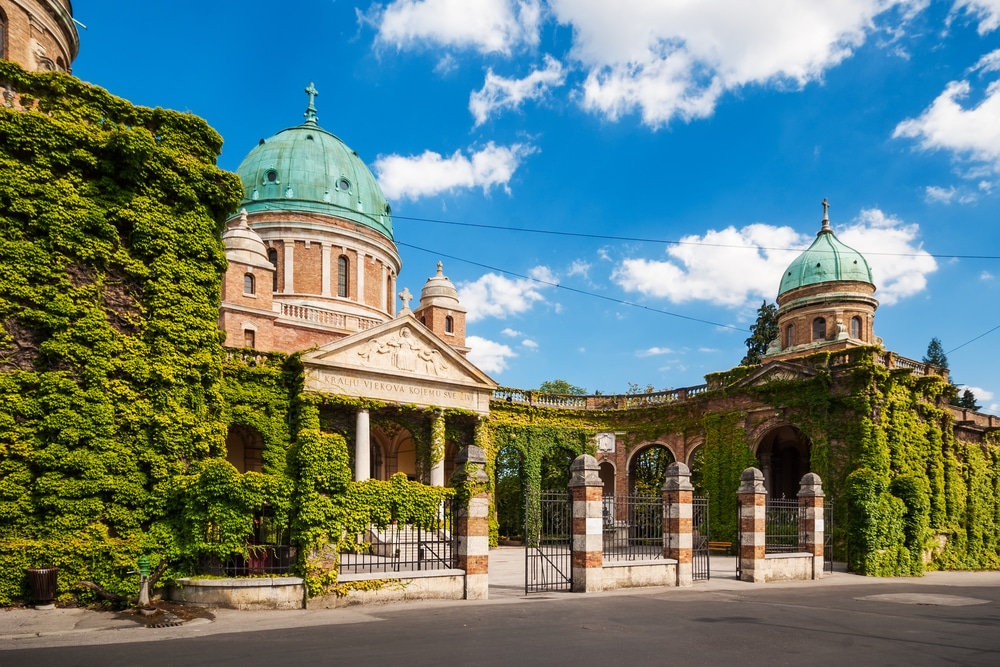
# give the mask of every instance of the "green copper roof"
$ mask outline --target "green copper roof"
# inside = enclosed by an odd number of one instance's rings
[[[828,205],[824,199],[824,217],[821,229],[812,245],[790,264],[783,275],[778,292],[779,296],[791,290],[808,285],[836,281],[858,281],[873,284],[870,268],[865,259],[859,252],[841,242],[835,235],[830,227],[827,211]]]
[[[250,213],[262,211],[296,211],[329,214],[361,224],[381,233],[392,241],[393,237],[390,207],[372,173],[355,152],[336,136],[319,127],[314,102],[317,92],[311,83],[306,91],[310,98],[303,125],[286,129],[261,142],[244,159],[237,171],[244,187],[244,197],[240,205]]]

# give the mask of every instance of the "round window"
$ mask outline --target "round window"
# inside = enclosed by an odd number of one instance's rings
[[[275,170],[268,170],[265,175],[267,182],[271,183],[275,182],[277,178],[277,174]]]
[[[342,191],[349,191],[351,186],[350,182],[346,179],[342,178],[337,182],[337,188]]]

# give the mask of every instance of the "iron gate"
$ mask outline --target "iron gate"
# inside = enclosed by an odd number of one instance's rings
[[[526,494],[524,539],[525,549],[525,593],[557,591],[570,591],[572,587],[572,504],[567,492],[530,492]]]
[[[832,499],[824,506],[824,570],[833,573],[834,569],[834,529],[833,504]]]
[[[736,503],[737,517],[736,525],[737,527],[736,557],[736,579],[741,581],[742,569],[742,546],[743,542],[742,525],[742,504],[738,499]]]
[[[709,501],[708,497],[696,496],[693,499],[692,544],[692,577],[694,581],[710,580],[710,538]]]

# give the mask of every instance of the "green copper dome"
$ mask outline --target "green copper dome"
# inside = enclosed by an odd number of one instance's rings
[[[292,211],[322,213],[353,221],[379,232],[391,240],[393,236],[390,207],[372,173],[355,152],[336,136],[318,126],[314,103],[315,89],[312,84],[305,90],[309,95],[309,105],[305,114],[306,120],[302,125],[286,129],[261,142],[246,156],[237,170],[245,191],[240,206],[250,213],[268,211]]]
[[[873,284],[871,272],[866,260],[859,252],[841,242],[835,235],[830,227],[826,210],[828,206],[824,200],[824,217],[821,229],[812,245],[790,264],[783,275],[778,292],[779,296],[794,289],[809,285],[837,281],[857,281]]]

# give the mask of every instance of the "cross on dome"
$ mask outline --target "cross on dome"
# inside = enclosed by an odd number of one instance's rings
[[[309,98],[309,103],[306,111],[304,115],[306,119],[305,123],[314,125],[318,124],[316,109],[314,101],[316,96],[319,94],[312,81],[305,90]]]
[[[821,232],[827,232],[832,231],[830,227],[830,223],[828,211],[829,211],[829,206],[828,199],[824,197],[822,204],[824,211],[824,215],[823,215]]]
[[[409,302],[413,299],[412,295],[406,287],[397,295],[403,303],[403,310],[409,310]]]

